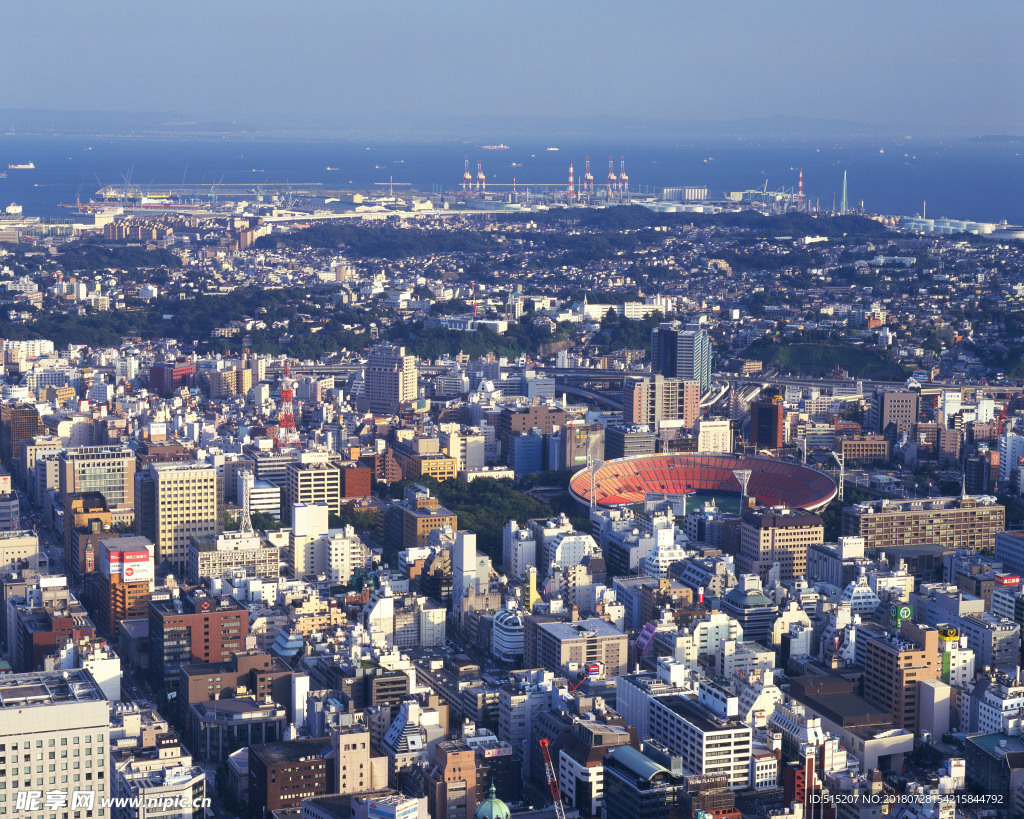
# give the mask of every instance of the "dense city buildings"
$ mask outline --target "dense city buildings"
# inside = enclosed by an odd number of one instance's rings
[[[8,674],[0,698],[9,715],[0,754],[40,755],[18,779],[1,781],[0,813],[68,816],[81,810],[33,808],[17,792],[107,788],[118,796],[185,799],[163,812],[140,807],[138,817],[198,816],[205,795],[213,819],[272,813],[310,819],[509,819],[521,815],[581,817],[817,816],[815,797],[835,796],[837,818],[868,815],[837,797],[928,795],[920,804],[900,805],[901,819],[954,819],[936,796],[989,788],[1012,817],[1024,812],[1019,780],[1023,544],[1024,430],[1017,326],[1024,258],[1003,227],[822,212],[795,194],[715,193],[697,185],[640,191],[615,175],[615,187],[495,192],[480,185],[450,192],[275,190],[184,204],[174,192],[153,191],[141,212],[126,181],[101,207],[55,225],[0,213],[5,320],[0,416],[0,635]],[[107,333],[107,310],[129,329]]]

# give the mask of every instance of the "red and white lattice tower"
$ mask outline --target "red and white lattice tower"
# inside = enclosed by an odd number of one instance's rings
[[[607,182],[607,191],[608,199],[612,199],[617,192],[618,188],[618,178],[614,172],[613,161],[613,157],[609,155],[609,168]]]
[[[629,180],[624,167],[624,157],[620,157],[620,163],[619,186],[620,194],[623,199],[628,201],[629,195]]]
[[[573,163],[570,163],[569,170],[567,188],[567,197],[571,200],[574,196],[575,192],[574,175],[574,170]]]
[[[477,188],[478,192],[483,193],[485,192],[486,177],[482,169],[482,161],[478,159],[477,184]]]
[[[588,196],[592,196],[594,192],[594,178],[590,169],[590,159],[588,155],[586,158],[586,165],[583,183],[584,193]]]
[[[299,440],[294,417],[294,409],[293,405],[294,391],[291,387],[281,389],[281,404],[277,419],[279,430],[278,440],[282,446],[295,443]]]
[[[464,160],[463,191],[468,192],[472,191],[473,185],[473,179],[470,171],[468,155],[465,155]]]
[[[804,200],[803,177],[802,166],[799,170],[798,185],[798,204],[802,207]]]

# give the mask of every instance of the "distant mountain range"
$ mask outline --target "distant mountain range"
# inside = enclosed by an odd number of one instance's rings
[[[25,109],[0,109],[0,134],[83,135],[130,137],[209,136],[318,139],[367,139],[405,141],[444,140],[487,140],[500,142],[509,140],[587,137],[640,138],[657,141],[685,138],[760,138],[869,137],[905,135],[907,131],[851,121],[787,115],[745,118],[727,121],[657,118],[640,120],[600,117],[573,118],[527,117],[496,117],[482,118],[392,113],[378,116],[333,114],[256,114],[230,119],[170,112],[112,112],[88,110]],[[1008,135],[982,136],[966,134],[916,133],[918,137],[960,136],[989,141],[1010,141],[1022,138]]]

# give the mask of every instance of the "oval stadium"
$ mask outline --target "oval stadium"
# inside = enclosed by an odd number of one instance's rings
[[[593,477],[593,498],[595,505],[614,507],[643,503],[648,493],[678,495],[693,493],[741,494],[741,488],[732,470],[750,470],[751,475],[746,494],[755,498],[759,504],[770,506],[782,505],[816,511],[825,507],[837,494],[837,482],[827,474],[800,464],[763,456],[722,454],[681,453],[677,454],[635,456],[607,461],[596,468]],[[570,481],[570,491],[579,503],[589,506],[591,498],[591,471],[584,469],[576,473]]]

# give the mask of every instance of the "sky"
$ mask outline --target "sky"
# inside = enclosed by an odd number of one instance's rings
[[[402,0],[308,2],[252,0],[90,0],[86,2],[7,3],[0,28],[0,108],[67,111],[170,112],[188,119],[270,122],[327,117],[361,123],[376,120],[414,129],[446,122],[486,129],[490,123],[557,121],[599,131],[604,123],[677,123],[681,126],[779,117],[852,122],[885,132],[924,135],[1024,134],[1024,48],[1024,1],[988,0],[984,3],[853,0],[758,0],[609,2]]]

